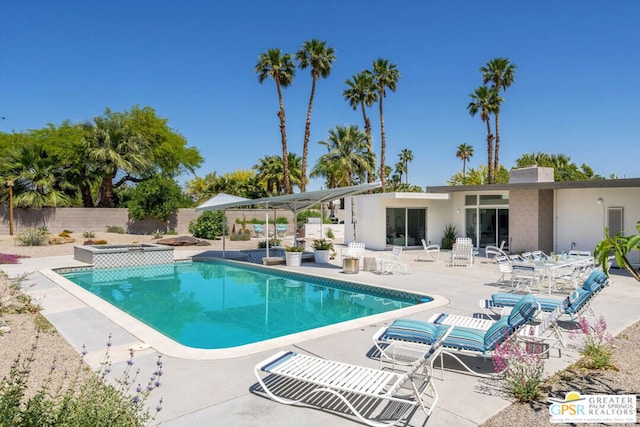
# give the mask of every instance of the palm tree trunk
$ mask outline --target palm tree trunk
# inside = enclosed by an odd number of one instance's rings
[[[103,176],[101,182],[99,196],[98,207],[105,208],[113,208],[113,189],[112,178],[111,174],[106,174],[108,175]]]
[[[493,136],[491,133],[490,126],[490,121],[488,117],[486,121],[487,129],[488,160],[487,181],[489,185],[493,183],[493,142],[492,144]]]
[[[360,102],[364,123],[365,133],[367,137],[368,150],[371,152],[373,151],[371,140],[372,140],[371,133],[371,126],[370,119],[366,116],[365,106],[364,102]],[[367,182],[372,184],[373,180],[373,174],[371,171],[367,171]],[[368,192],[371,193],[371,191]]]
[[[466,179],[466,158],[463,157],[463,178],[462,183],[464,186]]]
[[[496,175],[499,169],[499,147],[500,143],[499,126],[499,114],[497,111],[495,114],[495,148],[494,165],[493,169],[494,175]]]
[[[380,92],[379,101],[379,109],[381,129],[381,150],[380,171],[381,177],[382,193],[386,192],[385,191],[385,163],[386,143],[384,123],[383,108],[383,96],[384,92]]]
[[[308,147],[310,136],[310,127],[312,108],[313,101],[314,97],[317,77],[313,74],[311,93],[308,108],[307,116],[306,120],[303,146],[303,150],[301,172],[302,178],[300,188],[302,193],[306,191],[307,163],[308,151]]]
[[[81,192],[83,203],[83,207],[88,208],[93,208],[94,206],[93,199],[90,186],[88,182],[83,182],[81,185]]]
[[[284,188],[285,194],[292,194],[292,191],[290,181],[288,161],[288,156],[286,134],[286,120],[283,100],[280,85],[277,79],[276,84],[278,94],[279,102],[279,109],[278,116],[280,120],[281,141],[282,145],[283,167],[283,174]]]

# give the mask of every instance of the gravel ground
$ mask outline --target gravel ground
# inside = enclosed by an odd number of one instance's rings
[[[640,395],[640,366],[637,349],[640,344],[640,322],[629,327],[613,340],[613,362],[615,369],[601,370],[597,371],[585,369],[576,364],[550,378],[545,384],[544,395],[538,402],[524,404],[515,403],[487,421],[483,426],[492,427],[501,427],[524,426],[533,427],[550,425],[547,397],[564,398],[564,394],[569,391],[577,391],[582,394],[633,394]],[[55,365],[54,376],[56,382],[62,381],[75,371],[86,369],[80,362],[79,349],[73,349],[56,331],[38,334],[34,328],[34,314],[5,314],[0,318],[11,328],[11,332],[0,334],[0,379],[8,374],[11,365],[18,354],[26,355],[30,353],[37,335],[39,335],[34,361],[31,366],[31,383],[37,385],[51,373],[51,367]],[[19,246],[8,236],[0,236],[0,253],[21,255],[33,257],[59,255],[68,255],[73,253],[73,244],[55,245],[39,247],[29,247]],[[96,239],[104,239],[111,243],[151,242],[154,238],[146,236],[106,233],[96,233]],[[248,242],[226,242],[227,249],[255,248],[257,243],[253,240]],[[210,249],[221,249],[221,241],[212,241]],[[77,244],[85,239],[81,236],[74,236]]]

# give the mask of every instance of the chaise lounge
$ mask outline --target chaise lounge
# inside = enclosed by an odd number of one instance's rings
[[[442,343],[447,337],[451,328],[441,326],[437,333],[438,337],[429,347],[425,347],[406,373],[364,367],[320,358],[291,351],[281,351],[256,365],[255,375],[261,388],[271,399],[284,404],[304,404],[315,406],[320,403],[324,408],[344,413],[346,408],[339,409],[343,405],[358,419],[370,426],[391,426],[397,424],[415,408],[420,408],[428,417],[437,403],[438,395],[432,380],[429,361],[436,357]],[[428,406],[425,398],[431,393],[432,403]],[[382,410],[375,409],[382,404]]]

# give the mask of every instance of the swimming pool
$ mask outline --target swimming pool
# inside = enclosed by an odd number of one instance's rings
[[[83,268],[58,271],[62,276],[181,344],[190,347],[204,349],[222,349],[250,344],[347,321],[429,302],[430,298],[426,296],[285,271],[268,269],[260,266],[247,266],[225,261],[191,262],[122,268],[102,269]]]

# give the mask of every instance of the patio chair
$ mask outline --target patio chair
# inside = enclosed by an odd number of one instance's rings
[[[512,271],[512,265],[507,256],[496,256],[495,260],[501,275],[495,283],[501,284],[507,282],[507,275],[509,275],[509,281]]]
[[[473,263],[473,246],[469,238],[469,242],[463,240],[459,244],[457,240],[453,245],[451,253],[451,266],[460,266],[471,267]]]
[[[440,246],[436,244],[431,245],[427,245],[425,239],[421,239],[423,247],[423,253],[420,254],[416,260],[421,262],[422,260],[435,262],[439,260],[440,254]]]
[[[532,287],[535,287],[540,293],[540,283],[542,278],[534,265],[529,265],[516,263],[511,265],[512,269],[511,276],[512,292],[525,291],[532,293]]]
[[[278,237],[283,237],[286,235],[287,229],[287,225],[285,224],[276,224],[276,233]]]
[[[416,358],[406,373],[365,367],[324,359],[314,356],[300,354],[292,351],[281,351],[256,365],[254,371],[260,387],[274,401],[285,404],[323,405],[322,409],[327,409],[342,413],[349,411],[358,419],[370,426],[391,426],[399,423],[416,408],[420,408],[429,417],[438,401],[438,393],[433,383],[429,362],[439,354],[441,343],[446,339],[451,328],[441,327],[438,338],[428,347],[422,349],[420,356]],[[427,405],[427,395],[432,399],[431,406]],[[375,410],[380,403],[384,407],[379,411]]]
[[[258,237],[264,237],[265,235],[264,228],[262,224],[253,224],[253,228],[255,236]]]
[[[383,257],[376,259],[377,269],[383,274],[389,274],[395,271],[405,274],[411,274],[411,269],[409,265],[405,263],[400,260],[400,256],[403,248],[399,246],[393,246],[391,253],[385,253]]]
[[[475,371],[461,360],[457,353],[468,353],[485,357],[491,357],[496,346],[512,338],[531,320],[535,317],[539,307],[532,295],[524,295],[519,303],[512,311],[508,317],[503,317],[496,321],[486,330],[476,329],[459,326],[453,326],[449,336],[442,342],[441,361],[441,367],[445,368],[442,362],[442,355],[446,354],[455,359],[468,372],[474,375],[485,377],[494,377],[494,375],[487,375]],[[383,327],[374,334],[373,339],[374,344],[378,349],[382,358],[392,359],[393,355],[386,351],[386,345],[392,344],[401,345],[405,342],[409,345],[429,345],[434,341],[436,332],[441,325],[427,322],[408,319],[398,319],[388,327]]]
[[[496,263],[497,259],[495,259],[499,256],[505,256],[506,258],[506,253],[500,248],[496,246],[491,245],[487,245],[485,248],[485,257],[489,260],[488,263]]]

